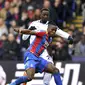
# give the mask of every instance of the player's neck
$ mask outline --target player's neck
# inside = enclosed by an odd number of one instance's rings
[[[40,20],[41,23],[46,24],[47,21]]]

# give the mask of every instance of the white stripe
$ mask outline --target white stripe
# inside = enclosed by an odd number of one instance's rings
[[[19,69],[25,69],[24,66],[24,64],[20,63],[21,64],[16,64],[16,68]]]
[[[24,72],[25,71],[16,71],[15,73],[15,77],[18,77],[23,76]],[[44,73],[40,74],[41,73],[36,73],[34,77],[43,77]]]
[[[23,76],[24,72],[25,71],[16,71],[15,73],[15,77],[18,77]]]

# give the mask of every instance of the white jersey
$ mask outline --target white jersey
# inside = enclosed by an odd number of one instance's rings
[[[42,30],[45,31],[46,31],[48,27],[48,22],[49,22],[48,20],[46,24],[40,23],[40,20],[36,20],[38,21],[34,21],[29,25],[28,29],[32,28],[30,27],[35,27],[37,29],[33,30],[38,32]],[[31,44],[34,39],[36,37],[33,35],[32,34],[30,38],[30,42]],[[31,35],[25,35],[25,33],[22,37],[24,41],[25,40]]]
[[[32,27],[34,27],[37,29],[33,30],[38,32],[42,30],[43,31],[47,31],[49,21],[48,20],[45,24],[40,22],[40,20],[35,20],[37,21],[33,21],[28,28],[29,29]],[[63,31],[57,27],[56,26],[57,29],[56,34],[66,39],[69,37],[69,34]],[[45,51],[41,54],[41,57],[46,58],[47,55],[48,57],[48,53],[47,50],[43,50]],[[25,35],[25,33],[22,37],[23,40],[26,40],[30,35]],[[32,43],[35,38],[35,36],[31,35],[30,40],[30,43]]]
[[[35,31],[39,31],[44,30],[42,31],[47,31],[49,21],[46,22],[46,24],[41,23],[40,20],[35,20],[37,21],[33,21],[29,26],[28,29],[32,27],[33,26],[36,28]],[[66,39],[68,39],[69,35],[69,34],[63,31],[56,26],[57,30],[56,33],[57,35],[62,37]],[[31,35],[25,35],[25,33],[22,37],[23,40],[25,40]],[[32,42],[34,38],[31,38],[34,36],[32,35],[30,40],[30,44]],[[32,41],[31,42],[31,40],[32,40]]]

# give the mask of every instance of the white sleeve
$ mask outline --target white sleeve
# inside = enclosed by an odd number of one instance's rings
[[[23,34],[22,39],[23,40],[27,40],[30,35]],[[33,21],[29,26],[28,29],[32,26],[34,26],[34,25]]]
[[[57,35],[62,37],[66,39],[68,39],[68,38],[70,35],[66,32],[65,32],[60,29],[59,28],[58,26],[57,29],[56,33]]]

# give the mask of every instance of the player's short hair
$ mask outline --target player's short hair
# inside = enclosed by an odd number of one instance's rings
[[[57,29],[56,25],[50,24],[48,24],[48,29],[54,28]]]
[[[49,9],[45,8],[42,8],[41,10],[41,14],[43,11],[48,11],[49,13]]]
[[[5,33],[3,33],[2,36],[6,36],[7,38],[7,34]]]

